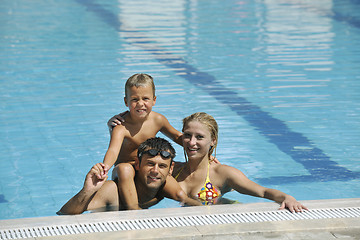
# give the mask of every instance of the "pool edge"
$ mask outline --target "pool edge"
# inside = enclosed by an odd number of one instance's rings
[[[306,236],[306,239],[337,238],[344,236],[351,237],[347,239],[359,239],[354,236],[360,236],[360,217],[350,217],[348,218],[308,219],[298,220],[289,220],[242,223],[221,224],[217,224],[194,226],[185,226],[175,227],[120,231],[113,231],[55,236],[41,237],[41,239],[96,239],[102,238],[111,239],[123,238],[140,239],[164,239],[168,238],[181,239],[193,239],[208,238],[213,239],[217,237],[233,239],[252,239],[256,236],[258,238],[274,237],[278,236],[287,237],[282,239],[292,238],[296,235]],[[4,220],[0,220],[0,230],[30,227],[39,227],[53,225],[85,224],[94,222],[144,219],[174,217],[182,217],[198,215],[222,214],[276,211],[280,206],[275,203],[267,202],[260,203],[223,205],[196,207],[157,209],[84,214],[72,216],[58,216]],[[300,201],[310,209],[328,209],[360,207],[360,198],[350,198],[348,199],[338,199],[318,200]],[[40,239],[39,237],[26,239]]]

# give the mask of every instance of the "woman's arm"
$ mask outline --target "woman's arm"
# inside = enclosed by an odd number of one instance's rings
[[[264,197],[270,200],[272,200],[281,204],[281,205],[279,209],[283,209],[287,208],[292,212],[301,212],[304,208],[304,210],[308,210],[306,207],[299,202],[293,197],[292,196],[275,189],[265,188]]]
[[[266,188],[254,182],[249,179],[239,170],[235,168],[229,166],[223,165],[219,165],[217,169],[220,175],[226,178],[224,182],[228,184],[232,188],[240,193],[249,195],[257,197],[265,198],[276,202],[281,204],[280,209],[288,208],[292,212],[299,212],[303,210],[303,209],[307,210],[307,208],[300,203],[293,197],[278,190],[274,189]]]

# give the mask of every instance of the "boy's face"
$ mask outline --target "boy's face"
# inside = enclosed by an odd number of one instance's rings
[[[128,95],[124,99],[126,106],[128,107],[131,114],[134,114],[139,117],[145,117],[152,111],[152,107],[156,104],[156,98],[157,97],[153,96],[153,91],[151,85],[147,85],[145,86],[136,87],[134,86],[128,89]]]
[[[141,158],[141,162],[139,167],[137,166],[138,173],[137,174],[140,180],[148,189],[157,190],[164,184],[166,179],[168,175],[171,175],[173,168],[173,164],[171,164],[171,158],[164,158],[159,154],[155,156],[152,156],[148,154],[144,154]]]

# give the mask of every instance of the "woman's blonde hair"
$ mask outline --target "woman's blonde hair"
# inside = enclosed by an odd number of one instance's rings
[[[210,147],[209,152],[209,159],[213,152],[215,151],[215,158],[216,156],[216,148],[218,141],[218,125],[215,119],[210,115],[204,112],[197,112],[183,119],[183,127],[182,131],[184,131],[185,127],[188,123],[193,121],[197,121],[201,123],[207,127],[210,133],[211,137],[211,138],[214,142],[214,145]]]

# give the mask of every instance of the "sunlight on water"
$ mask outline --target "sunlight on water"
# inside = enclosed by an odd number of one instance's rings
[[[154,110],[164,114],[175,128],[181,129],[181,119],[195,112],[204,111],[214,116],[220,127],[220,140],[216,155],[221,162],[241,169],[249,178],[269,187],[277,188],[300,199],[314,199],[358,197],[360,164],[359,139],[360,120],[359,81],[360,42],[359,5],[356,1],[323,0],[319,1],[301,0],[230,1],[164,0],[153,2],[138,0],[133,1],[113,0],[104,2],[95,0],[43,1],[35,4],[22,0],[5,0],[0,3],[1,28],[0,45],[0,111],[0,167],[4,169],[0,183],[0,219],[53,215],[63,204],[81,188],[85,174],[93,164],[102,161],[108,145],[109,138],[106,123],[111,116],[126,109],[123,101],[125,80],[136,72],[150,73],[155,79],[157,100]],[[263,201],[231,192],[227,197],[243,202]],[[178,204],[165,201],[156,207],[178,206]],[[177,160],[183,161],[181,146],[175,146],[178,153]]]

